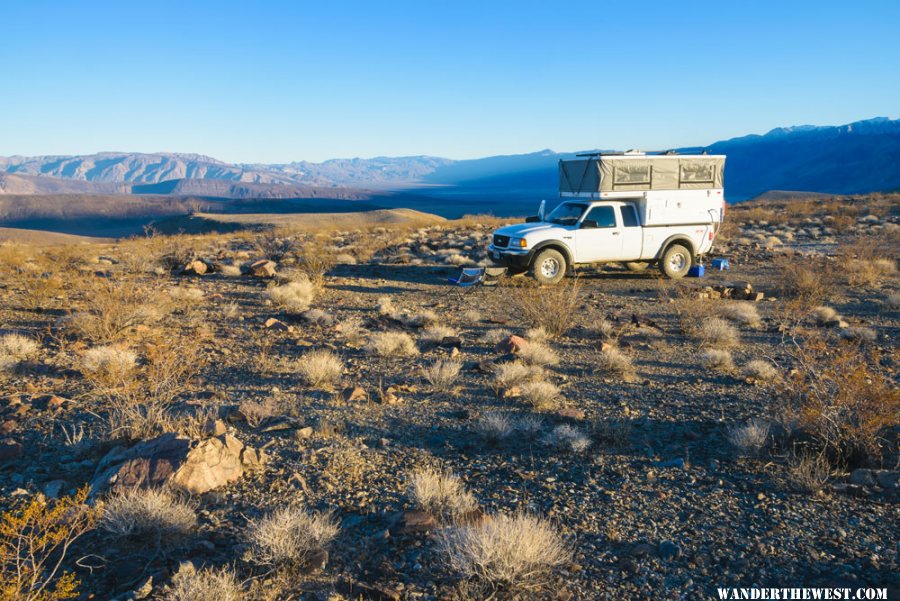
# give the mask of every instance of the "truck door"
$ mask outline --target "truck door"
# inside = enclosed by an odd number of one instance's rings
[[[591,208],[584,217],[575,233],[576,261],[583,263],[603,261],[615,261],[620,258],[622,246],[622,229],[617,222],[616,209],[610,205],[602,205]]]
[[[643,230],[638,219],[636,210],[634,206],[630,204],[622,204],[619,208],[622,226],[622,241],[621,254],[620,258],[626,261],[640,259],[642,255],[643,239]]]

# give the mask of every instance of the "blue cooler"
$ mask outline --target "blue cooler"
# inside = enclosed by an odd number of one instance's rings
[[[689,269],[688,273],[688,277],[703,277],[705,274],[705,267],[702,265],[694,265]]]

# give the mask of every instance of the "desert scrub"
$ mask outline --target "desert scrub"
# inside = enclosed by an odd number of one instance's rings
[[[547,584],[553,570],[569,563],[572,557],[572,550],[553,525],[539,518],[523,513],[510,515],[501,513],[492,516],[489,520],[447,529],[441,532],[439,546],[447,559],[450,568],[464,579],[475,579],[495,589],[518,589],[529,590]]]
[[[170,541],[191,531],[196,525],[197,519],[193,505],[181,499],[167,489],[135,489],[120,494],[109,499],[103,506],[100,525],[106,531],[121,537],[143,538],[149,536],[161,542]]]
[[[541,367],[558,365],[560,361],[558,356],[553,349],[545,344],[538,342],[529,342],[519,351],[518,355],[519,359],[527,365]]]
[[[515,287],[512,297],[514,306],[525,322],[532,328],[542,328],[548,337],[556,337],[561,335],[571,327],[573,316],[578,314],[578,308],[580,304],[580,284],[577,279],[564,280],[555,286],[543,287],[527,284],[523,284]]]
[[[297,370],[303,381],[311,387],[330,390],[340,381],[344,368],[342,360],[328,350],[317,350],[305,354],[297,361]]]
[[[436,361],[430,366],[423,368],[423,377],[428,384],[432,392],[447,392],[452,389],[459,376],[462,367],[459,362],[452,360],[446,360],[442,359]]]
[[[609,347],[600,352],[594,367],[597,372],[606,375],[615,376],[621,378],[625,381],[634,381],[636,378],[636,372],[631,357],[614,347]]]
[[[22,362],[37,355],[39,348],[38,344],[30,338],[19,334],[11,333],[0,336],[0,373],[11,372]]]
[[[128,349],[116,346],[101,346],[89,349],[81,356],[81,371],[94,386],[101,388],[105,387],[110,388],[126,385],[131,379],[137,364],[137,355]]]
[[[10,504],[0,517],[0,598],[4,601],[52,601],[77,598],[79,582],[74,574],[62,569],[71,545],[79,538],[94,527],[99,512],[86,503],[89,491],[87,486],[73,496],[62,498],[56,501],[48,501],[41,495],[32,496],[29,502],[19,505]]]
[[[744,455],[757,456],[767,447],[770,441],[770,436],[771,428],[768,421],[760,419],[752,419],[745,424],[733,427],[728,430],[727,436],[728,442]]]
[[[70,331],[80,338],[99,344],[106,344],[125,340],[136,327],[156,323],[171,311],[173,305],[171,297],[158,289],[127,281],[121,282],[110,281],[101,283],[92,280],[81,284],[84,288],[80,293],[88,307],[70,314],[65,323]]]
[[[721,307],[720,312],[721,317],[747,327],[756,328],[761,325],[761,318],[755,305],[747,302],[732,302]]]
[[[479,418],[474,427],[475,431],[490,444],[496,444],[508,438],[514,434],[516,430],[514,423],[508,416],[503,413],[495,412],[489,412],[484,414]]]
[[[535,381],[526,383],[521,386],[521,395],[532,407],[538,410],[549,410],[556,409],[562,401],[562,396],[560,391],[557,386],[549,382],[543,381]]]
[[[776,259],[774,263],[779,275],[779,292],[784,296],[794,298],[801,302],[801,306],[812,307],[821,304],[836,282],[835,270],[832,264],[827,258],[814,258],[806,257],[802,259],[792,256],[783,256]]]
[[[530,382],[542,379],[544,376],[544,370],[538,366],[528,365],[518,362],[509,362],[499,364],[494,367],[494,383],[493,385],[495,392],[506,390],[523,385]]]
[[[700,323],[693,332],[693,336],[705,346],[711,348],[722,349],[726,349],[734,347],[738,345],[740,341],[739,333],[736,328],[723,319],[711,317]]]
[[[761,359],[752,360],[745,364],[743,370],[746,377],[757,382],[764,383],[773,383],[780,378],[780,373],[777,367],[768,361]]]
[[[249,556],[253,562],[265,566],[295,568],[300,569],[308,565],[315,555],[324,550],[339,532],[339,525],[330,513],[321,513],[309,512],[299,507],[284,507],[256,521],[251,521],[248,537],[250,549]]]
[[[412,338],[407,334],[403,332],[392,332],[376,332],[371,335],[365,349],[367,353],[381,357],[410,356],[418,354],[418,349]]]
[[[477,504],[473,496],[466,489],[462,481],[456,476],[449,472],[426,469],[415,472],[410,478],[408,489],[408,497],[415,502],[417,506],[442,522],[452,522],[469,514],[477,508]]]
[[[215,569],[205,568],[198,571],[189,563],[184,563],[173,577],[165,592],[165,601],[242,601],[246,597],[234,572],[227,568]]]
[[[702,367],[707,370],[726,373],[734,370],[734,363],[730,351],[719,349],[705,349],[700,356],[700,362]]]
[[[420,338],[424,343],[438,345],[446,338],[456,337],[457,333],[454,329],[447,326],[439,325],[430,325],[422,333]]]
[[[590,447],[591,443],[590,438],[579,429],[569,425],[565,424],[556,427],[542,439],[543,444],[563,452],[582,453]]]
[[[304,279],[297,281],[290,281],[284,284],[268,289],[267,294],[270,300],[277,306],[292,314],[298,314],[308,310],[316,295],[318,289],[313,282],[309,280]]]

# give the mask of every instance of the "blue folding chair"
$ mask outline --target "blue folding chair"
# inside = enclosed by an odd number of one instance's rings
[[[506,275],[507,271],[506,267],[498,267],[485,268],[463,268],[460,274],[455,278],[447,278],[448,282],[457,288],[457,293],[462,294],[473,289],[480,284],[484,286],[492,286],[497,284],[502,276]]]

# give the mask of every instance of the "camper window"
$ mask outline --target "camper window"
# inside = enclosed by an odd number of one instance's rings
[[[623,185],[650,185],[652,168],[650,164],[633,164],[623,163],[615,166],[613,181],[614,186]]]
[[[680,183],[705,183],[714,184],[715,166],[711,163],[705,163],[682,161],[680,165]]]

